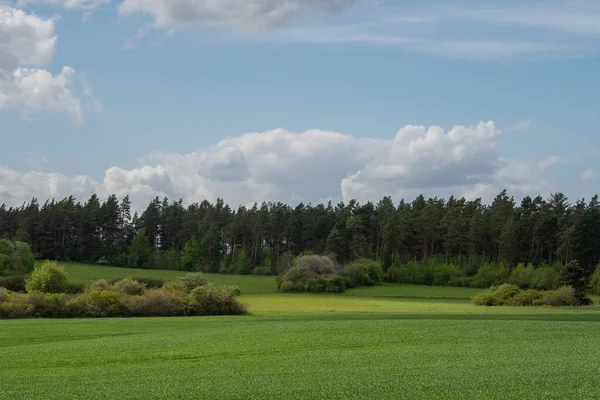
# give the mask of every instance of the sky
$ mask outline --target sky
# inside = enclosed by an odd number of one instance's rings
[[[594,195],[600,182],[600,112],[600,1],[567,1],[457,0],[453,1],[355,0],[0,0],[0,203],[19,205],[35,196],[42,200],[72,195],[84,202],[91,193],[128,195],[139,208],[156,196],[183,199],[185,203],[222,198],[233,205],[267,202],[377,201],[384,196],[410,200],[422,193],[426,196],[480,198],[489,203],[503,188],[516,198],[563,192],[573,200]]]

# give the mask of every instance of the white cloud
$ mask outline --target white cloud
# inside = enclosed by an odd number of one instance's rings
[[[599,172],[591,168],[587,168],[589,169],[584,170],[580,177],[582,179],[580,180],[587,181],[592,180],[599,176]]]
[[[511,126],[503,131],[505,133],[516,133],[530,130],[531,129],[533,124],[532,120],[527,120],[523,121],[518,121],[515,125]]]
[[[84,118],[83,106],[81,100],[75,97],[70,89],[76,71],[66,65],[56,76],[45,69],[29,67],[33,66],[41,66],[49,62],[54,54],[56,43],[56,37],[54,33],[54,21],[50,19],[44,19],[32,14],[0,4],[0,109],[11,107],[17,108],[24,112],[39,110],[65,113],[80,121]]]
[[[332,13],[340,12],[356,3],[357,0],[199,0],[124,0],[119,7],[120,14],[144,13],[148,14],[154,18],[156,26],[165,28],[199,25],[225,27],[243,31],[261,31],[279,26],[291,19],[314,11]]]
[[[314,202],[322,199],[345,200],[355,198],[360,201],[377,200],[388,194],[396,198],[413,198],[420,193],[430,196],[462,195],[490,200],[505,187],[516,196],[549,192],[554,184],[546,175],[549,165],[556,163],[557,157],[528,162],[502,159],[497,152],[497,141],[501,134],[493,122],[482,123],[472,127],[457,126],[446,132],[439,127],[406,126],[391,140],[365,139],[328,131],[312,130],[299,134],[280,129],[228,138],[213,146],[190,153],[153,153],[137,168],[112,167],[106,170],[102,181],[96,181],[88,177],[71,178],[60,174],[33,172],[22,174],[5,167],[0,170],[0,202],[19,203],[36,196],[41,198],[74,194],[84,197],[94,192],[102,196],[114,193],[121,197],[129,193],[135,205],[142,208],[153,197],[183,198],[186,203],[221,197],[233,205],[264,201],[298,201]]]
[[[62,7],[68,9],[77,9],[87,11],[92,11],[103,5],[108,4],[112,1],[110,0],[17,0],[17,7],[23,7],[32,4],[45,4]]]

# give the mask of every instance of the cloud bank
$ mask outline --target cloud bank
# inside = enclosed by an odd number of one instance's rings
[[[231,204],[247,204],[255,201],[316,202],[324,199],[343,200],[376,201],[385,196],[411,199],[421,193],[430,196],[446,197],[452,194],[471,198],[482,197],[486,202],[505,187],[517,196],[530,194],[549,193],[553,188],[553,182],[548,176],[549,169],[558,164],[557,157],[528,161],[503,159],[497,152],[497,141],[502,135],[493,122],[482,122],[475,126],[456,126],[445,132],[441,127],[405,126],[390,140],[359,138],[334,132],[317,130],[295,133],[280,129],[228,138],[213,146],[190,153],[155,153],[148,156],[146,162],[136,168],[111,167],[105,171],[103,179],[95,180],[88,176],[71,177],[61,174],[36,172],[20,173],[6,167],[0,168],[0,203],[18,204],[35,196],[39,198],[60,197],[74,194],[82,200],[94,191],[103,197],[111,193],[121,196],[130,194],[135,205],[142,207],[153,197],[183,198],[186,203],[221,197]]]

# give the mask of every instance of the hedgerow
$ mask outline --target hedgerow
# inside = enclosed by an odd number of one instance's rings
[[[503,284],[499,286],[493,286],[486,291],[475,294],[472,299],[474,304],[484,306],[541,306],[545,305],[557,307],[560,306],[571,306],[582,305],[575,295],[575,290],[570,286],[562,286],[555,290],[541,291],[531,289],[525,290],[521,290],[518,286],[510,284]]]
[[[239,301],[240,289],[234,286],[217,286],[207,282],[201,274],[195,273],[182,277],[179,282],[165,285],[160,288],[149,289],[147,284],[132,278],[121,278],[112,283],[102,280],[92,283],[78,293],[73,293],[73,285],[69,284],[63,269],[54,262],[42,264],[27,281],[26,285],[28,293],[17,293],[0,287],[0,318],[63,318],[181,316],[222,315],[241,315],[247,312],[245,308]]]

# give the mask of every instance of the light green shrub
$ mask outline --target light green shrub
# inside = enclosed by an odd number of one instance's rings
[[[26,282],[26,289],[28,293],[38,292],[47,293],[65,293],[69,287],[67,275],[63,267],[59,265],[56,261],[44,261],[41,265],[35,268],[30,278]]]

